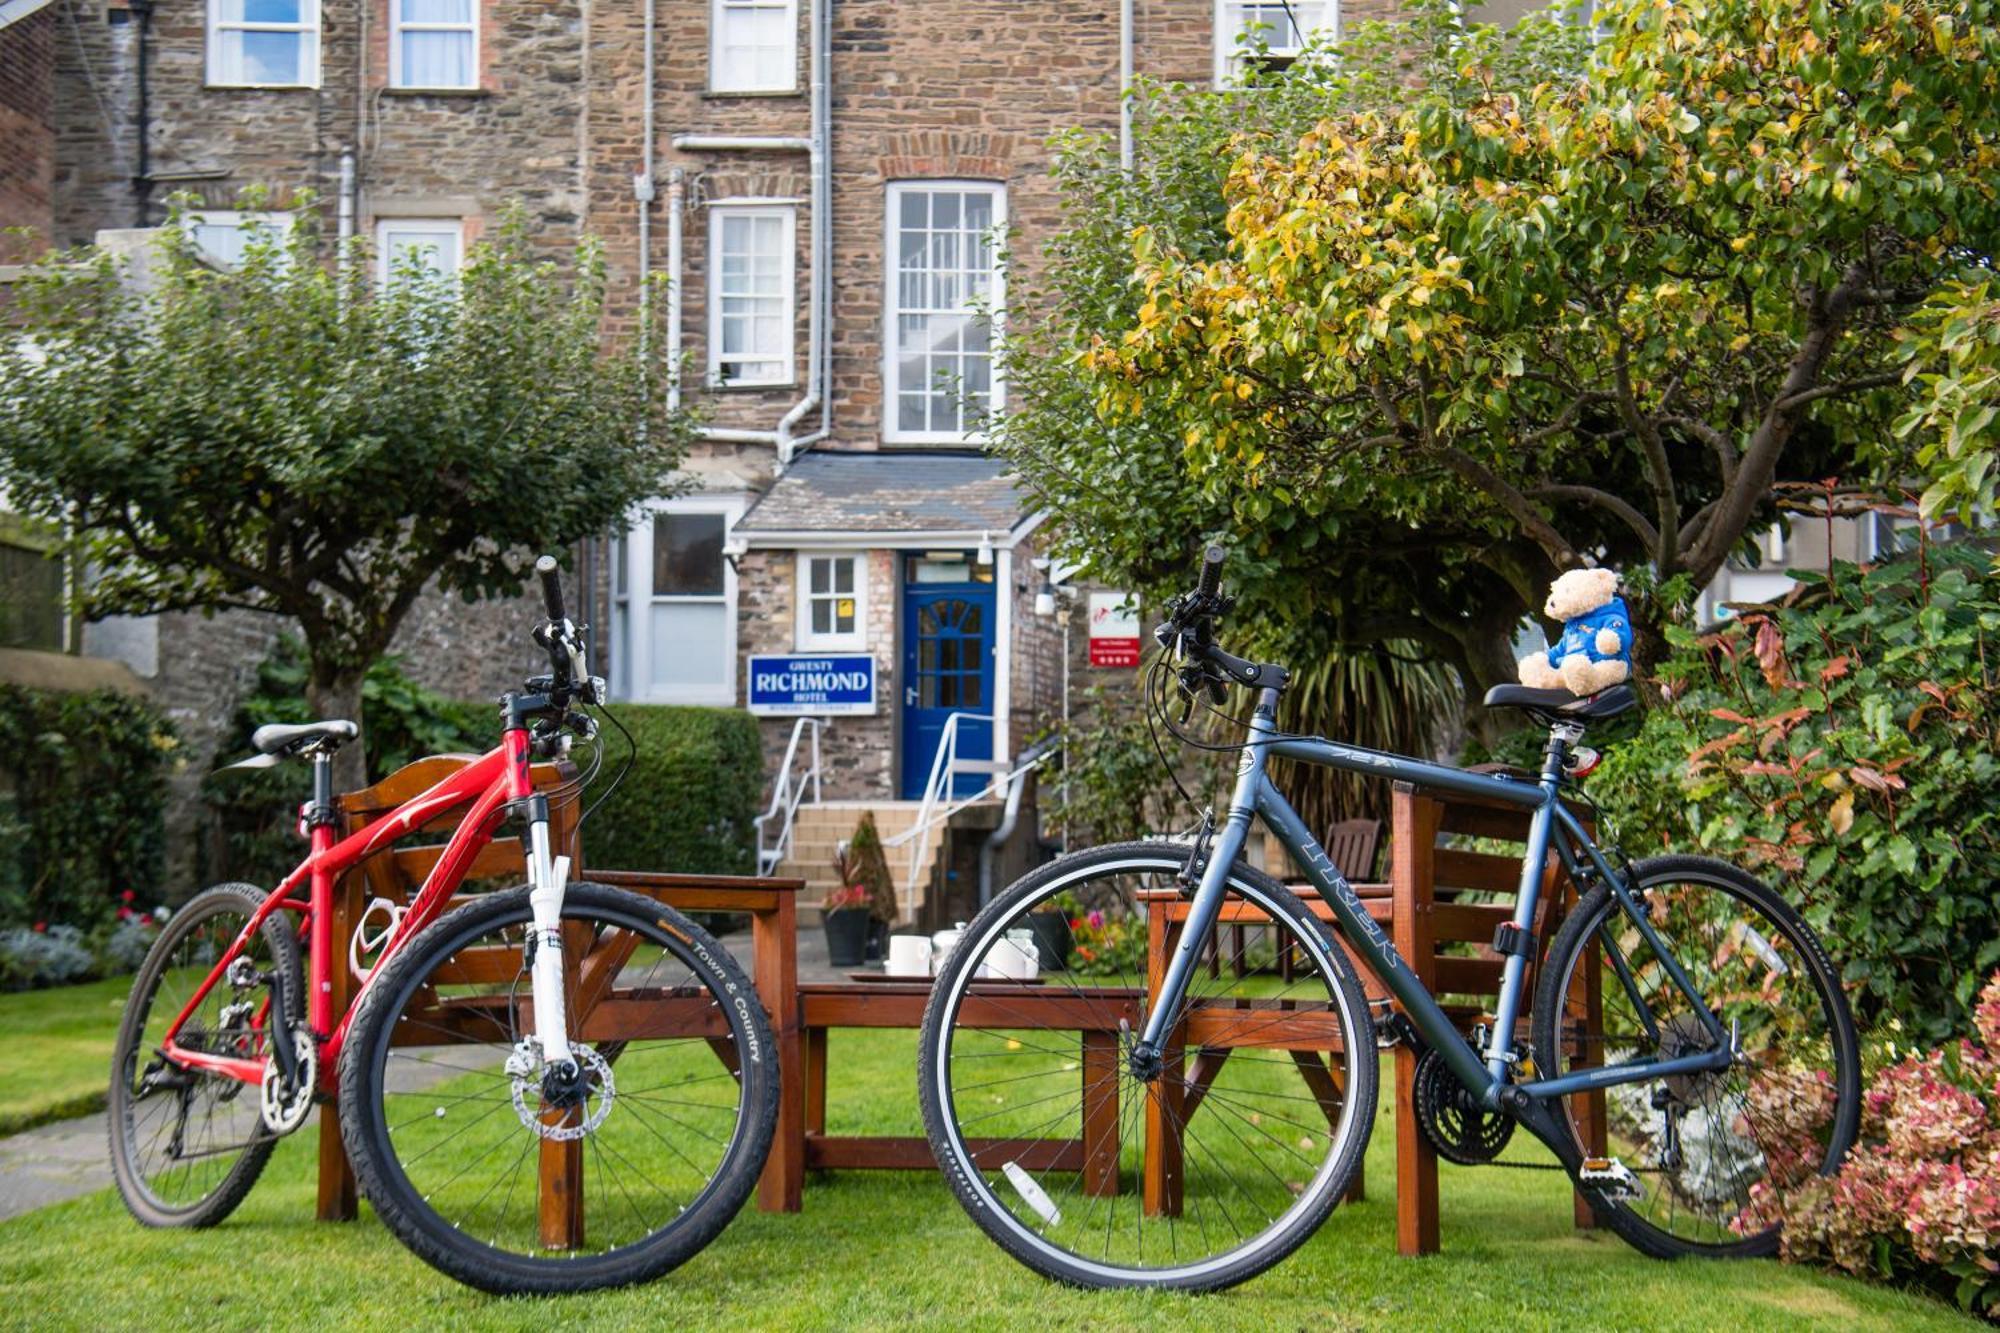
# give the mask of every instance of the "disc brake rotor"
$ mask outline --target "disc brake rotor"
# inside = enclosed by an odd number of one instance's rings
[[[592,1048],[580,1044],[570,1047],[577,1064],[580,1087],[579,1105],[588,1109],[580,1119],[568,1114],[555,1124],[548,1121],[541,1074],[516,1074],[510,1077],[513,1104],[521,1124],[544,1139],[563,1141],[579,1139],[598,1128],[609,1113],[616,1094],[611,1066],[605,1057]]]

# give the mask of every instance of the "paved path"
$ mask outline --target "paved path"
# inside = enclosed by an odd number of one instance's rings
[[[102,1112],[59,1122],[0,1139],[0,1221],[105,1188],[113,1184],[108,1155],[106,1114]],[[845,970],[828,967],[823,933],[817,926],[800,932],[799,949],[800,976],[806,980],[845,979]],[[747,930],[724,935],[721,942],[748,968],[750,942]]]
[[[43,1126],[0,1140],[0,1219],[8,1218],[112,1185],[107,1142],[106,1113],[100,1113]]]

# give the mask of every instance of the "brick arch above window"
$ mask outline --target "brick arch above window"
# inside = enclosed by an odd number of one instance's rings
[[[931,179],[951,179],[1005,182],[1012,177],[1018,148],[1016,136],[996,133],[958,133],[940,130],[926,130],[885,136],[878,167],[882,180]]]

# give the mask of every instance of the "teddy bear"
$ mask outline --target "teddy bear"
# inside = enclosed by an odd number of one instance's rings
[[[1618,592],[1619,579],[1615,570],[1601,569],[1572,569],[1554,580],[1543,610],[1549,618],[1563,622],[1561,638],[1547,650],[1519,660],[1518,672],[1521,683],[1535,689],[1563,689],[1580,696],[1594,693],[1629,679],[1633,637],[1628,607]]]

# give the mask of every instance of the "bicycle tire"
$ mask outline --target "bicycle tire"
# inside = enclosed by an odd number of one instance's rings
[[[1263,872],[1238,863],[1227,881],[1231,890],[1256,904],[1287,929],[1325,982],[1342,1025],[1342,1041],[1367,1054],[1348,1066],[1342,1106],[1348,1108],[1342,1141],[1270,1226],[1233,1250],[1192,1263],[1148,1268],[1091,1261],[1042,1238],[1001,1201],[973,1156],[955,1118],[950,1043],[953,1021],[991,942],[1030,905],[1068,886],[1123,866],[1135,872],[1170,875],[1185,865],[1186,849],[1158,842],[1134,842],[1081,851],[1035,870],[996,897],[967,928],[934,985],[920,1037],[919,1097],[930,1147],[955,1196],[978,1226],[1014,1259],[1051,1280],[1078,1287],[1214,1291],[1247,1281],[1288,1257],[1316,1231],[1349,1188],[1365,1152],[1375,1113],[1378,1070],[1372,1018],[1354,965],[1292,892]]]
[[[265,902],[268,894],[246,883],[224,883],[199,892],[170,918],[140,967],[124,1009],[113,1053],[107,1107],[107,1136],[116,1187],[125,1206],[137,1221],[149,1227],[205,1228],[216,1225],[233,1213],[255,1183],[277,1142],[261,1125],[254,1086],[214,1077],[199,1081],[229,1085],[216,1095],[238,1112],[247,1110],[251,1127],[240,1156],[213,1186],[191,1202],[178,1207],[157,1197],[147,1183],[143,1164],[133,1160],[135,1125],[134,1075],[146,1028],[174,955],[199,927],[225,912],[241,915],[245,921]],[[290,1017],[295,1023],[302,1014],[304,989],[298,947],[284,912],[267,918],[259,933],[273,967],[283,973]],[[226,993],[227,983],[219,981],[211,999]]]
[[[1837,1066],[1832,1091],[1833,1110],[1819,1173],[1832,1174],[1857,1137],[1860,1111],[1860,1059],[1855,1025],[1835,968],[1814,932],[1783,898],[1752,875],[1717,859],[1688,855],[1668,855],[1640,861],[1633,866],[1633,881],[1640,896],[1668,884],[1701,884],[1746,903],[1770,921],[1802,964],[1826,1023],[1828,1049]],[[1561,1049],[1557,1024],[1577,968],[1602,926],[1623,914],[1607,886],[1601,884],[1582,898],[1550,944],[1537,984],[1533,1037],[1537,1063],[1553,1076],[1557,1068],[1551,1055]],[[1776,1224],[1722,1243],[1696,1242],[1652,1222],[1629,1202],[1606,1199],[1586,1189],[1597,1218],[1636,1249],[1654,1258],[1708,1257],[1727,1258],[1767,1257],[1777,1252],[1780,1238]],[[1580,1157],[1583,1150],[1572,1120],[1564,1114]],[[1685,966],[1681,945],[1669,938],[1667,942]]]
[[[413,995],[465,944],[493,930],[514,928],[532,920],[526,888],[485,895],[436,921],[393,956],[363,994],[340,1062],[343,1137],[361,1189],[396,1237],[424,1262],[462,1283],[499,1295],[569,1293],[623,1286],[656,1279],[698,1253],[727,1226],[753,1191],[774,1137],[780,1084],[777,1049],[755,989],[734,959],[710,935],[677,911],[639,895],[597,884],[573,883],[566,888],[562,918],[630,930],[659,946],[715,997],[738,1058],[740,1098],[730,1138],[716,1170],[692,1202],[644,1238],[588,1257],[534,1258],[484,1243],[442,1217],[422,1190],[413,1184],[395,1149],[385,1111],[384,1071],[392,1036]],[[609,1110],[633,1094],[618,1094]]]

